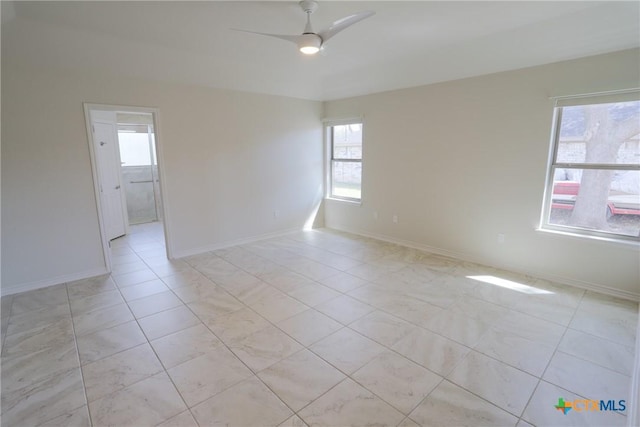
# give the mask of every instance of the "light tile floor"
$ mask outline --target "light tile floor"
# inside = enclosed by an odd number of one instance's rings
[[[113,242],[113,274],[2,298],[2,426],[60,425],[175,426],[218,425],[259,426],[309,426],[577,425],[625,425],[626,415],[612,412],[569,412],[566,416],[554,408],[559,398],[628,399],[638,312],[636,303],[365,238],[327,230],[314,230],[170,261],[165,258],[160,224],[136,226],[131,234]]]

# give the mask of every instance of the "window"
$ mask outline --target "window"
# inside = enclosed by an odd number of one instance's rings
[[[328,197],[354,201],[361,201],[362,161],[362,134],[363,128],[362,123],[350,123],[346,124],[332,125],[327,127],[327,137],[330,155],[328,178]]]
[[[569,232],[575,234],[639,242],[640,238],[640,100],[640,92],[627,92],[614,95],[559,99],[555,110],[552,149],[543,213],[541,224],[543,229]]]
[[[154,155],[155,151],[155,144],[153,128],[146,125],[118,125],[118,136],[121,164],[126,167],[133,166],[141,166],[156,165],[157,163]]]

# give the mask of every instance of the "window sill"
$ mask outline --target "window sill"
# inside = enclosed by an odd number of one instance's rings
[[[581,233],[553,229],[538,227],[535,231],[545,234],[558,236],[562,236],[575,239],[584,239],[602,242],[608,244],[627,247],[631,249],[640,250],[640,242],[631,240],[621,239],[611,237],[607,237],[583,234]]]
[[[326,200],[334,202],[338,202],[355,205],[360,206],[362,205],[362,200],[356,200],[344,199],[332,197],[325,197],[325,201]]]

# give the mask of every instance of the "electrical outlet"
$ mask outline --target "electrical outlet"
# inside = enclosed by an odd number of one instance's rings
[[[501,233],[500,232],[497,236],[497,242],[501,244],[504,243],[505,243],[505,238],[506,238],[505,234]]]
[[[376,222],[378,219],[378,213],[379,212],[375,211],[373,213],[373,218]]]
[[[275,218],[279,218],[280,214],[280,211],[278,210],[274,210],[273,213],[273,217]]]
[[[395,213],[392,217],[392,219],[393,223],[397,224],[398,222],[398,215],[396,214]]]

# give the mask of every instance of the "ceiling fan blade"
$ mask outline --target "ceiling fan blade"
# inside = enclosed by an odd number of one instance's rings
[[[372,11],[365,11],[352,15],[351,15],[334,22],[330,27],[321,31],[317,33],[322,39],[325,44],[330,38],[352,25],[369,17],[373,16],[376,13]]]
[[[236,31],[265,36],[276,38],[277,38],[288,41],[298,44],[300,41],[302,36],[300,35],[285,35],[265,33],[246,30],[238,29],[231,29],[235,31]]]

